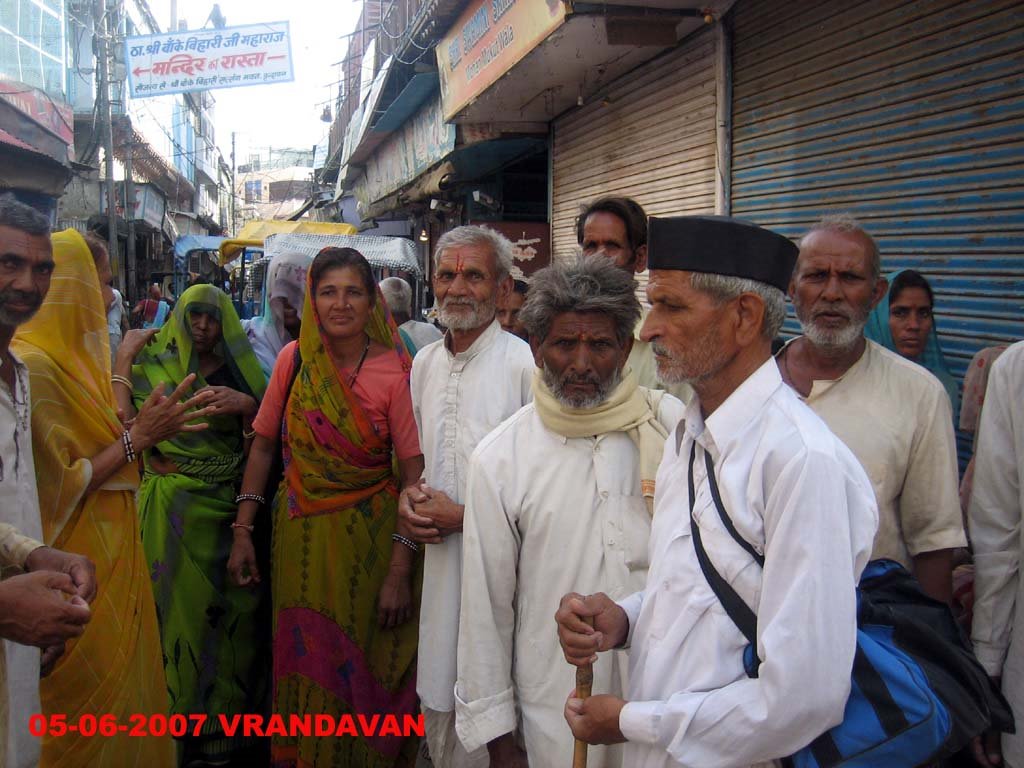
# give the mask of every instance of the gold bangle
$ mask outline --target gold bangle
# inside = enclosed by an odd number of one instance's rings
[[[134,394],[134,387],[132,381],[126,377],[119,375],[115,374],[111,376],[111,383],[119,383],[127,387],[130,392]]]
[[[252,431],[246,431],[243,427],[242,433],[243,439],[254,439],[257,433],[255,429],[250,430]]]

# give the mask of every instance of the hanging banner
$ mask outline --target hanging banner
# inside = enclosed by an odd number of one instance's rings
[[[468,104],[499,79],[564,22],[566,13],[565,4],[559,0],[472,0],[436,48],[445,119],[450,121]]]
[[[215,29],[206,29],[189,32],[185,31],[127,38],[124,42],[130,97],[140,98],[195,91],[289,82],[294,80],[288,21]]]

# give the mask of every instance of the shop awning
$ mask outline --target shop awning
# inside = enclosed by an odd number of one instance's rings
[[[6,131],[0,129],[0,143],[17,149],[45,156],[47,155],[26,142],[22,141]]]
[[[362,171],[369,158],[393,133],[401,129],[426,102],[438,92],[439,79],[436,71],[409,74],[409,67],[391,66],[389,58],[382,66],[367,100],[352,116],[346,136],[344,147],[339,156],[340,167],[335,184],[335,201],[341,198],[347,187]],[[409,79],[401,86],[404,77]]]
[[[705,13],[720,19],[735,0],[632,0],[614,3],[573,3],[562,22],[553,17],[546,31],[541,30],[533,37],[517,32],[503,48],[502,23],[495,24],[469,51],[462,51],[459,59],[452,61],[446,48],[473,20],[472,10],[486,0],[472,1],[437,47],[439,64],[443,71],[442,92],[446,119],[459,123],[515,122],[548,122],[580,103],[602,99],[606,85],[670,48],[705,24]],[[522,10],[525,31],[532,31],[527,23],[536,24],[535,18],[547,15],[547,0],[530,0],[536,7],[531,15]],[[531,49],[523,50],[527,40],[537,40]]]
[[[414,74],[395,99],[386,108],[373,127],[374,132],[385,134],[399,129],[439,88],[439,78],[437,72]]]
[[[388,190],[387,194],[375,200],[360,199],[366,186],[358,178],[354,187],[358,203],[357,208],[360,217],[364,220],[383,216],[412,202],[424,200],[450,190],[456,183],[467,182],[482,178],[519,159],[543,150],[547,142],[546,137],[516,136],[478,142],[454,149],[441,161],[396,189]]]
[[[72,173],[69,167],[57,161],[31,144],[0,128],[0,146],[6,155],[0,162],[3,167],[3,187],[14,187],[55,197],[60,197]]]

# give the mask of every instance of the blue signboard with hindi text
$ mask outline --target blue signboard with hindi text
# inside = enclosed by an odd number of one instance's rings
[[[194,91],[289,82],[294,80],[288,21],[280,21],[217,29],[206,29],[126,38],[125,48],[130,96],[134,99]]]

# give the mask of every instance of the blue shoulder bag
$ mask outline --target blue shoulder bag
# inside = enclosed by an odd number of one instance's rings
[[[851,676],[851,689],[842,722],[784,761],[795,768],[910,768],[949,757],[967,745],[971,739],[989,729],[1014,733],[1013,715],[1008,704],[979,663],[948,607],[924,594],[914,578],[898,563],[890,560],[874,560],[866,566],[857,590],[857,644]],[[692,513],[695,496],[693,469],[697,450],[694,443],[689,460],[689,492],[693,543],[702,572],[728,615],[748,641],[743,661],[748,677],[757,678],[760,660],[757,655],[757,616],[713,566],[702,544],[699,527]],[[732,538],[763,568],[765,558],[737,532],[722,502],[709,452],[703,451],[712,498],[721,521]]]

